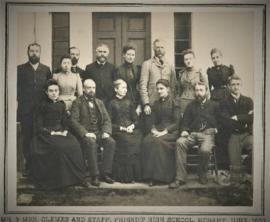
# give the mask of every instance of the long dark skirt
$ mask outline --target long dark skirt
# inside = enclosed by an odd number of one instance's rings
[[[142,147],[142,153],[143,175],[143,179],[168,183],[173,181],[175,177],[175,149],[176,139],[178,138],[178,134],[176,131],[175,133],[167,134],[163,136],[158,138],[154,137],[150,134],[143,140]]]
[[[140,181],[141,179],[141,145],[142,135],[140,131],[139,130],[135,130],[132,134],[129,134],[125,132],[118,132],[114,134],[113,135],[117,145],[114,160],[113,174],[116,181],[128,183],[132,181]]]
[[[44,189],[55,189],[63,187],[82,183],[85,177],[85,167],[81,150],[80,146],[78,142],[74,136],[69,132],[66,137],[62,136],[53,136],[48,134],[44,135],[40,135],[34,138],[32,144],[32,163],[31,172],[35,181]]]

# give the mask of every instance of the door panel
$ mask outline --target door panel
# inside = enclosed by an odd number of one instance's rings
[[[98,43],[102,42],[106,44],[110,47],[110,52],[109,61],[118,66],[123,62],[122,55],[122,47],[129,42],[133,42],[136,46],[136,59],[135,63],[141,65],[142,62],[150,57],[151,53],[150,40],[150,13],[93,13],[93,55],[95,55],[95,49]]]

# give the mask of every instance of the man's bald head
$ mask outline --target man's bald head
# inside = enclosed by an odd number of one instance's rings
[[[85,95],[89,97],[93,97],[95,96],[96,88],[96,83],[91,79],[86,79],[84,82],[83,87],[84,85],[84,91]]]

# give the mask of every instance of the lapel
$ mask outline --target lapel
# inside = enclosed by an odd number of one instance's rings
[[[85,94],[84,96],[83,94],[82,99],[84,105],[84,107],[85,105],[88,112],[89,117],[91,113],[91,112],[88,100],[85,98]],[[96,106],[96,107],[101,119],[101,122],[103,122],[103,118],[100,106],[97,100],[95,98],[94,101],[93,101]]]

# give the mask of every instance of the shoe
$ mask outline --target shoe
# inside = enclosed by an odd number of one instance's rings
[[[91,188],[92,186],[90,182],[88,181],[83,181],[82,184],[83,187],[87,188]]]
[[[181,186],[185,184],[185,181],[179,180],[175,180],[175,181],[169,184],[168,188],[173,189],[179,188]]]
[[[204,185],[208,183],[208,180],[206,176],[202,176],[200,177],[199,178],[199,183]]]
[[[106,183],[113,184],[114,182],[115,181],[111,178],[109,177],[111,176],[105,175],[103,178],[103,179]]]
[[[91,183],[93,186],[99,187],[100,186],[100,182],[98,178],[99,177],[93,177]]]

